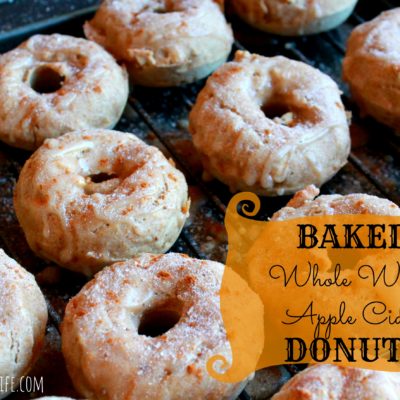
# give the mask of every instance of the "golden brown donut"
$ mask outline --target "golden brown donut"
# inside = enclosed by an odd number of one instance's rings
[[[105,269],[83,288],[80,293],[69,302],[62,325],[62,349],[73,383],[82,396],[104,400],[118,399],[135,400],[217,400],[236,399],[245,383],[227,384],[215,380],[207,373],[206,366],[208,359],[217,354],[223,354],[230,361],[230,351],[219,307],[219,293],[224,267],[218,263],[193,259],[183,255],[170,253],[166,255],[145,255]]]
[[[364,114],[370,115],[382,123],[400,131],[400,39],[399,35],[400,29],[400,8],[395,8],[382,14],[373,20],[357,27],[352,33],[349,40],[345,59],[343,65],[343,78],[349,84],[352,95]]]
[[[83,39],[56,34],[52,35],[35,35],[15,49],[0,56],[0,139],[10,145],[30,150],[37,148],[46,138],[57,137],[72,130],[94,128],[112,128],[118,121],[124,109],[128,95],[128,81],[126,71],[119,66],[112,57],[98,45]]]
[[[157,148],[147,145],[132,134],[102,130],[70,132],[60,138],[47,140],[25,164],[18,180],[14,196],[14,204],[17,216],[30,246],[35,253],[64,267],[90,275],[107,265],[149,251],[160,253],[167,251],[175,242],[184,224],[189,212],[188,188],[183,174],[174,167]]]
[[[308,216],[312,216],[350,214],[367,214],[387,216],[400,216],[400,208],[394,203],[388,200],[365,194],[352,194],[344,196],[340,195],[325,195],[317,197],[320,191],[314,186],[310,186],[302,191],[298,192],[286,206],[273,215],[272,220],[281,220],[294,219]]]
[[[0,386],[0,398],[6,397],[12,390],[12,383],[16,388],[19,384],[19,379],[27,374],[39,355],[44,339],[47,320],[47,308],[45,300],[33,276],[7,255],[1,248],[0,251],[0,367],[0,378],[2,382]]]
[[[238,51],[233,62],[225,64],[209,78],[205,87],[201,92],[190,115],[190,131],[206,171],[229,186],[232,191],[250,191],[269,196],[291,194],[311,184],[321,185],[332,177],[346,163],[350,150],[350,138],[347,118],[337,85],[328,76],[308,65],[282,57],[269,58]]]
[[[210,0],[104,0],[95,16],[90,22],[86,23],[84,28],[86,36],[100,44],[128,67],[133,83],[146,86],[162,87],[167,86],[174,86],[195,81],[208,75],[226,61],[233,43],[233,36],[232,31],[216,1]]]
[[[261,30],[279,35],[290,36],[313,34],[329,30],[334,28],[343,23],[351,14],[358,0],[230,0],[236,13],[249,24]]]
[[[282,389],[279,393],[272,397],[272,400],[400,400],[400,373],[392,373],[349,368],[344,368],[331,365],[319,365],[308,368],[291,379]]]

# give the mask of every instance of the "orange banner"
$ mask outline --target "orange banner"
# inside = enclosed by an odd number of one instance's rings
[[[225,382],[238,382],[257,370],[275,365],[302,363],[326,363],[378,370],[400,372],[400,218],[369,215],[343,215],[308,217],[284,221],[257,221],[253,219],[260,211],[260,199],[252,193],[243,193],[234,197],[228,208],[225,221],[229,240],[227,264],[221,288],[221,309],[225,326],[232,351],[232,360],[228,361],[222,355],[216,355],[208,361],[208,372],[215,378]]]

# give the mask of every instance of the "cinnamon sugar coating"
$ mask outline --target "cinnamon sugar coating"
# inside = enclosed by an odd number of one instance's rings
[[[400,216],[400,208],[394,203],[388,200],[365,194],[352,194],[344,196],[340,195],[323,195],[318,197],[319,191],[316,187],[310,186],[296,194],[290,202],[283,208],[273,215],[272,220],[283,220],[299,218],[307,216],[329,215],[350,214],[367,214],[387,216]]]
[[[27,375],[29,371],[39,354],[43,344],[47,320],[47,308],[45,300],[35,280],[34,276],[29,273],[15,261],[6,255],[4,251],[0,248],[0,367],[0,377],[3,383],[0,389],[0,398],[6,397],[11,391],[11,384],[18,386],[20,377]]]
[[[166,255],[143,255],[132,260],[117,264],[105,269],[83,288],[80,293],[69,302],[62,326],[62,348],[72,380],[80,393],[87,398],[105,399],[158,400],[166,399],[183,400],[217,400],[236,399],[243,387],[243,383],[227,384],[215,380],[207,373],[206,364],[210,357],[221,353],[230,361],[231,354],[220,311],[219,294],[224,268],[223,264],[193,259],[183,255],[170,253]],[[162,312],[168,311],[176,314],[175,324],[161,331],[158,336],[150,336],[142,327],[144,317],[155,310],[160,314],[153,316],[153,323],[164,323]]]
[[[400,7],[381,14],[376,18],[355,28],[349,39],[346,55],[343,64],[343,78],[349,84],[352,95],[364,114],[370,115],[382,123],[400,131],[400,53],[399,49],[400,43]]]
[[[238,51],[233,62],[226,64],[213,74],[200,94],[190,115],[190,131],[206,171],[226,184],[234,191],[250,191],[269,196],[291,194],[311,184],[321,185],[332,177],[346,163],[350,150],[350,138],[347,117],[337,85],[325,74],[305,64],[282,57],[269,58]]]
[[[285,385],[279,393],[272,397],[272,400],[380,400],[400,400],[400,373],[392,373],[377,371],[338,367],[333,365],[319,365],[308,368],[294,377]]]
[[[113,57],[96,44],[83,39],[57,34],[51,35],[35,35],[13,50],[0,56],[0,139],[10,145],[29,150],[33,150],[40,146],[46,138],[57,137],[72,130],[95,128],[112,128],[118,121],[124,109],[128,95],[128,81],[126,71],[117,64]]]
[[[14,204],[17,216],[30,246],[35,253],[64,267],[90,275],[107,265],[146,252],[164,253],[174,244],[184,224],[189,212],[188,188],[183,174],[174,167],[157,148],[147,145],[132,134],[103,130],[90,130],[69,133],[57,139],[47,140],[26,163],[19,178],[14,195]]]
[[[248,23],[258,29],[280,35],[286,35],[293,36],[298,35],[313,34],[329,30],[335,28],[346,20],[352,12],[358,0],[249,0],[231,0],[236,13]]]
[[[134,84],[157,87],[174,86],[195,81],[208,75],[226,61],[233,43],[233,34],[217,2],[209,0],[104,0],[94,18],[85,24],[85,33],[88,38],[100,44],[126,65]]]

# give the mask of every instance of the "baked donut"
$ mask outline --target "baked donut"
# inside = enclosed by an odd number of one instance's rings
[[[128,95],[128,81],[126,71],[117,64],[113,57],[96,44],[83,39],[56,34],[52,35],[35,35],[15,49],[0,56],[0,139],[10,145],[29,150],[36,149],[47,138],[56,137],[73,130],[95,128],[112,128],[118,121],[124,109]]]
[[[388,216],[400,216],[400,208],[394,203],[388,200],[365,194],[352,194],[344,196],[340,195],[325,195],[317,197],[320,191],[314,186],[310,186],[305,189],[297,193],[287,206],[278,211],[273,215],[272,220],[279,221],[311,216],[358,214],[366,214]]]
[[[117,59],[126,65],[134,84],[157,87],[175,86],[192,82],[205,77],[225,62],[231,50],[233,39],[232,31],[216,1],[212,0],[104,0],[94,18],[84,26],[85,33],[88,38],[100,44],[113,54]]]
[[[310,184],[321,185],[332,177],[346,163],[350,150],[350,138],[347,117],[337,85],[328,76],[308,65],[282,57],[267,58],[238,51],[233,62],[224,65],[210,77],[205,87],[201,92],[190,115],[190,131],[206,171],[229,186],[232,191],[250,191],[270,196],[294,193]]]
[[[314,34],[330,30],[342,24],[350,15],[354,10],[357,0],[231,0],[235,12],[250,25],[261,30],[279,35],[292,36]]]
[[[175,242],[185,222],[189,211],[188,188],[183,174],[172,165],[157,148],[147,145],[133,135],[116,131],[95,130],[69,133],[59,138],[47,140],[25,164],[18,180],[14,196],[14,204],[17,216],[31,249],[37,254],[62,266],[90,276],[106,265],[129,258],[140,253],[152,251],[158,254],[167,251]]]
[[[4,384],[0,385],[0,398],[4,398],[14,389],[6,384],[7,380],[17,386],[21,377],[26,375],[37,358],[41,349],[44,339],[47,320],[47,309],[45,300],[33,276],[7,255],[1,248],[0,251],[0,370],[0,379]]]
[[[400,400],[400,373],[392,373],[377,371],[339,367],[332,365],[319,365],[308,368],[297,375],[286,384],[279,393],[272,397],[272,400],[377,400]]]
[[[373,20],[357,27],[352,33],[349,40],[346,54],[343,65],[343,78],[349,84],[353,98],[358,104],[362,113],[370,115],[382,123],[400,131],[400,40],[399,36],[400,28],[400,7],[383,13]]]
[[[230,360],[230,351],[219,307],[219,291],[225,266],[218,263],[193,259],[183,255],[170,253],[166,255],[152,255],[146,254],[132,260],[117,264],[105,269],[83,288],[80,293],[69,302],[62,325],[62,349],[71,378],[76,388],[83,397],[100,399],[159,400],[167,399],[182,400],[215,400],[236,399],[243,387],[243,383],[229,384],[214,380],[206,370],[207,360],[216,354],[222,354]]]

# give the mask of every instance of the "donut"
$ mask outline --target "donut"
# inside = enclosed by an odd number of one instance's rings
[[[344,22],[354,10],[357,0],[291,0],[287,1],[277,0],[230,0],[236,14],[250,25],[260,30],[279,35],[288,36],[297,36],[310,34],[314,34],[330,30],[335,28]]]
[[[81,395],[87,398],[105,399],[156,400],[168,399],[181,400],[215,400],[236,399],[245,383],[229,384],[215,380],[207,373],[206,366],[208,359],[217,354],[223,354],[230,360],[230,351],[219,307],[219,293],[224,269],[223,265],[215,262],[196,260],[184,255],[170,253],[166,255],[155,255],[145,254],[134,259],[105,268],[68,303],[62,327],[62,349],[72,381]]]
[[[390,373],[378,371],[366,370],[340,367],[332,365],[319,365],[308,368],[297,375],[286,384],[279,393],[272,397],[272,400],[370,400],[400,400],[400,373]]]
[[[209,78],[205,87],[200,93],[190,115],[190,131],[206,172],[228,185],[232,191],[249,191],[268,196],[291,194],[311,184],[320,186],[332,177],[346,163],[350,150],[350,138],[347,117],[337,85],[328,76],[308,65],[279,56],[269,58],[238,51],[233,62],[225,64]]]
[[[359,106],[363,114],[371,116],[382,123],[400,131],[400,40],[399,36],[400,28],[400,8],[395,8],[382,14],[373,20],[357,27],[351,34],[349,39],[345,58],[343,64],[343,78],[349,85],[353,98]]]
[[[118,121],[124,109],[128,95],[128,83],[127,74],[106,51],[96,44],[83,39],[56,34],[52,35],[35,35],[15,49],[0,56],[0,139],[9,145],[29,150],[33,150],[40,146],[46,138],[57,137],[72,130],[98,128],[112,128]]]
[[[340,195],[325,195],[317,197],[320,191],[314,186],[310,186],[305,189],[297,193],[287,205],[272,216],[272,220],[277,221],[306,217],[311,216],[359,214],[364,214],[388,216],[400,216],[400,208],[394,203],[386,199],[379,198],[375,196],[364,194],[352,194],[344,196]]]
[[[186,83],[193,82],[208,75],[225,62],[231,50],[233,39],[232,31],[218,5],[218,1],[208,0],[158,0],[154,1],[124,0],[104,0],[94,18],[84,26],[86,37],[100,44],[113,54],[117,59],[126,65],[134,84],[157,87],[177,86]]]
[[[3,383],[0,387],[0,398],[6,397],[12,390],[11,384],[19,386],[19,379],[27,374],[39,355],[44,339],[47,320],[47,308],[45,300],[33,276],[7,255],[1,248],[0,250],[0,370],[0,379]]]
[[[183,174],[174,167],[157,148],[147,145],[133,135],[121,132],[102,130],[88,130],[69,133],[57,139],[48,139],[32,156],[23,167],[15,189],[14,198],[15,211],[30,247],[36,254],[61,266],[90,276],[103,267],[145,252],[164,253],[174,244],[189,214],[188,188]]]

